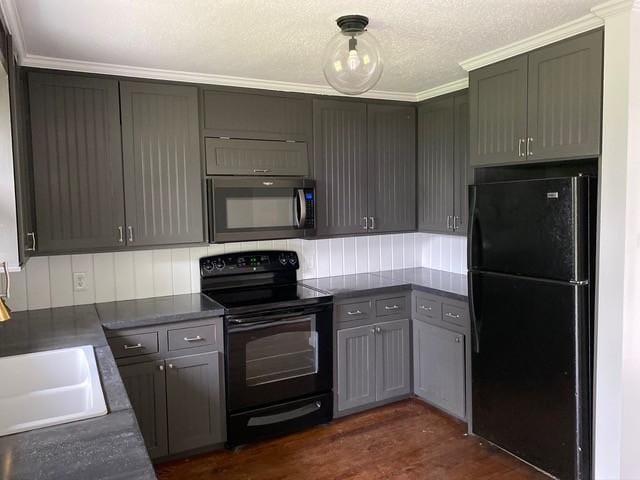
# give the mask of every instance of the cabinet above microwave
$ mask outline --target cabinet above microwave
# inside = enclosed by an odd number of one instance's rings
[[[287,176],[304,177],[309,175],[308,147],[306,142],[270,141],[217,138],[205,138],[206,171],[207,175],[248,175]]]

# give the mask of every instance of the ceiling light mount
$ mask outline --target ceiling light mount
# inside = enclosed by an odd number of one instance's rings
[[[337,25],[342,31],[346,33],[357,32],[363,32],[367,26],[369,22],[368,17],[361,15],[346,15],[339,17],[336,21]]]

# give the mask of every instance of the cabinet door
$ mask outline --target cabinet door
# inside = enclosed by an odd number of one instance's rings
[[[369,175],[368,188],[369,202],[368,215],[375,220],[368,225],[375,231],[385,232],[415,230],[416,226],[416,169],[415,146],[415,108],[408,106],[382,105],[369,104],[368,109],[368,164]]]
[[[169,452],[173,454],[208,445],[212,445],[224,441],[223,434],[223,407],[220,384],[221,379],[219,353],[213,352],[167,359],[167,401],[169,444]]]
[[[535,51],[529,54],[528,99],[528,159],[554,159],[574,157],[594,157],[600,154],[601,112],[602,92],[602,57],[603,33],[601,29]]]
[[[486,165],[516,162],[524,159],[524,141],[526,137],[527,103],[527,55],[522,55],[470,72],[469,76],[470,114],[470,160],[472,165]]]
[[[271,93],[265,94],[225,91],[205,90],[203,94],[204,104],[204,134],[208,136],[253,139],[276,140],[293,140],[307,142],[311,140],[312,107],[310,97],[293,94]]]
[[[127,227],[132,229],[126,233],[130,246],[146,246],[200,242],[204,241],[202,181],[202,166],[199,144],[197,87],[121,82],[122,121]]]
[[[314,100],[314,177],[316,181],[316,218],[318,235],[349,234],[364,232],[364,218],[367,214],[367,127],[366,104],[357,102],[324,100]]]
[[[410,333],[410,322],[407,318],[399,321],[388,322],[377,325],[376,371],[376,400],[380,401],[410,393],[411,387],[410,373],[411,369],[410,362],[411,356]]]
[[[453,148],[454,140],[453,97],[447,97],[443,99],[433,100],[421,105],[418,110],[418,189],[419,193],[418,208],[419,230],[431,232],[452,232],[452,218],[454,211],[454,153]]]
[[[468,94],[454,96],[454,228],[456,233],[466,234],[467,230],[468,214],[468,188],[469,160],[469,107]]]
[[[150,457],[155,458],[168,455],[166,395],[165,382],[164,361],[153,361],[143,363],[123,366],[119,366],[119,372],[125,386],[128,396],[133,408]]]
[[[29,73],[29,86],[33,159],[33,172],[38,253],[53,253],[122,246],[119,229],[124,227],[123,181],[118,90],[118,82],[114,80],[58,74]]]
[[[338,400],[338,410],[341,411],[375,402],[376,398],[375,354],[376,344],[375,327],[372,325],[341,330],[337,331],[337,350]]]
[[[419,320],[413,320],[414,393],[429,402],[460,418],[465,418],[465,360],[464,335],[431,325]]]

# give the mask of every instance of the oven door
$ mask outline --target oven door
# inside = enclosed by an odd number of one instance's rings
[[[314,217],[315,195],[312,181],[300,178],[256,177],[220,177],[207,178],[210,241],[219,242],[305,237],[313,234],[315,224]]]
[[[332,384],[332,348],[331,343],[332,321],[332,306],[324,305],[251,316],[228,316],[226,320],[226,352],[227,408],[231,413],[306,396],[330,391]]]

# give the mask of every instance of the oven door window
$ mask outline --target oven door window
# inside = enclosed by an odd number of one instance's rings
[[[279,382],[307,375],[315,375],[318,370],[318,335],[315,329],[315,318],[300,319],[295,331],[286,331],[274,333],[261,338],[257,338],[246,343],[245,349],[246,367],[245,380],[247,387],[254,387],[275,382]]]
[[[245,231],[249,230],[272,229],[288,230],[297,228],[297,203],[293,188],[217,188],[215,192],[216,229],[221,232]]]

